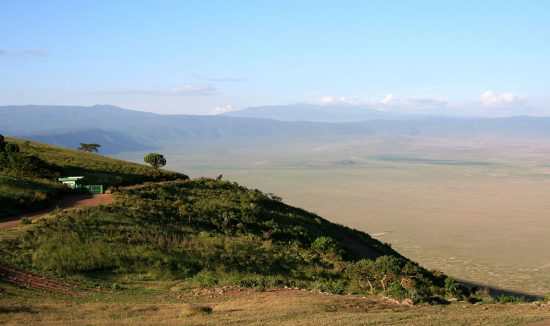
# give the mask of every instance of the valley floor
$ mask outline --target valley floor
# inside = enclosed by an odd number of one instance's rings
[[[111,289],[77,295],[62,293],[49,293],[16,287],[6,283],[0,283],[0,324],[13,325],[39,324],[44,325],[109,325],[115,323],[119,325],[193,325],[201,324],[240,325],[244,324],[273,325],[459,325],[550,325],[550,305],[534,303],[512,304],[472,304],[459,302],[448,305],[431,305],[423,304],[412,306],[384,298],[373,298],[351,295],[330,295],[293,289],[280,289],[261,292],[242,289],[223,289],[178,291],[178,284],[173,282],[145,282],[138,286],[133,285],[116,291]]]

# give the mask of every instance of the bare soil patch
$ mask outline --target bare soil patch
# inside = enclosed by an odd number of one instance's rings
[[[59,280],[36,273],[26,271],[10,266],[0,264],[0,280],[14,284],[21,287],[49,292],[55,292],[76,295],[81,295],[86,292],[79,288],[76,284],[66,281]]]

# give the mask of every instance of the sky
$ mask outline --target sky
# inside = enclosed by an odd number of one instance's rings
[[[303,103],[364,105],[386,110],[462,115],[550,115],[550,1],[404,1],[381,0],[362,1],[250,0],[112,1],[0,0],[0,104],[75,105],[111,104],[126,108],[168,114],[216,114],[253,106]]]

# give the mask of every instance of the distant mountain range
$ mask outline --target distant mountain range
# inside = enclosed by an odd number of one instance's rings
[[[366,121],[333,123],[313,121],[284,121],[255,117],[235,117],[239,113],[245,115],[267,116],[269,113],[286,112],[286,118],[299,120],[317,112],[326,120],[330,115],[325,107],[308,106],[302,113],[292,113],[292,108],[266,107],[248,109],[234,112],[230,115],[206,116],[184,115],[164,115],[128,110],[113,106],[101,105],[88,107],[78,106],[4,106],[0,107],[0,134],[15,136],[67,147],[74,148],[80,143],[100,143],[103,154],[114,154],[119,152],[154,149],[171,142],[198,140],[232,139],[236,141],[246,139],[266,139],[291,142],[295,139],[303,139],[317,137],[333,138],[338,137],[366,137],[383,134],[415,136],[450,137],[472,137],[490,135],[501,137],[539,137],[550,138],[550,118],[534,117],[519,117],[483,119],[446,118],[408,116],[386,116],[385,112],[377,116],[374,112],[364,113],[364,117],[371,116]]]
[[[302,104],[295,104],[291,105],[285,105],[263,106],[247,108],[241,110],[228,112],[224,116],[254,118],[264,118],[282,121],[305,121],[334,123],[353,122],[357,122],[380,119],[390,120],[405,119],[417,119],[422,117],[411,115],[382,111],[363,105],[324,105]]]

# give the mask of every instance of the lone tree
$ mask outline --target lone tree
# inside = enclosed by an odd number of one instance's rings
[[[0,151],[1,153],[4,149],[5,144],[4,137],[4,136],[0,134]]]
[[[80,143],[80,145],[78,149],[79,150],[87,152],[98,152],[98,148],[102,146],[100,144],[92,143]]]
[[[150,165],[151,165],[155,172],[155,174],[159,175],[160,173],[159,167],[160,168],[166,165],[166,160],[163,155],[156,153],[148,153],[148,154],[144,156],[144,162],[149,164]]]

